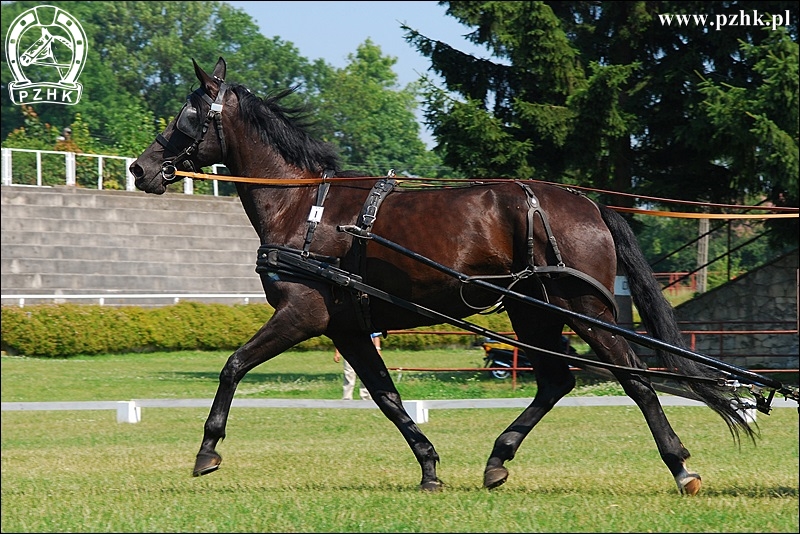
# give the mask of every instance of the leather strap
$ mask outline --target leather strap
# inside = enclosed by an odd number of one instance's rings
[[[322,181],[319,186],[315,203],[311,208],[307,221],[307,230],[304,242],[303,251],[303,256],[308,256],[311,243],[316,229],[321,219],[324,209],[324,202],[330,188],[330,182],[326,181],[336,173],[333,170],[325,169],[322,174]]]
[[[393,191],[396,184],[393,169],[386,177],[379,180],[374,184],[367,198],[357,219],[358,226],[368,232],[373,228],[379,208],[385,198]],[[356,290],[351,292],[360,326],[365,331],[374,332],[375,330],[372,324],[369,299],[369,294],[365,292]],[[356,274],[362,279],[366,274],[366,252],[367,240],[356,237],[353,242],[353,261]]]

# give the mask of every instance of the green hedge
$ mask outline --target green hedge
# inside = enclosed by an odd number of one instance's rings
[[[245,343],[272,315],[273,309],[267,304],[228,305],[182,302],[175,305],[156,308],[123,307],[71,304],[39,305],[25,307],[3,306],[2,313],[0,346],[7,354],[35,357],[61,358],[82,355],[159,351],[202,350],[235,350]],[[419,333],[391,335],[383,341],[383,348],[416,349],[461,346],[470,346],[476,338],[471,335],[447,335],[425,334],[424,331],[459,330],[447,324],[417,329]],[[505,313],[473,316],[470,321],[495,331],[504,332],[510,331],[510,324]],[[299,344],[296,348],[310,350],[315,349],[332,350],[333,346],[328,337],[317,337]]]

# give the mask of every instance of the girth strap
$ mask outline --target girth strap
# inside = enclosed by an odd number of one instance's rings
[[[316,228],[321,220],[324,209],[323,205],[330,188],[330,182],[325,181],[336,173],[332,170],[323,170],[322,181],[317,192],[317,196],[315,204],[311,208],[307,221],[307,229],[303,249],[303,255],[306,256],[309,254],[309,250]]]
[[[287,277],[320,279],[309,275],[309,271],[317,275],[331,266],[339,267],[340,259],[320,256],[309,251],[316,228],[321,220],[324,209],[324,203],[330,188],[330,182],[324,181],[319,186],[315,203],[311,208],[307,221],[307,229],[302,250],[298,250],[276,245],[263,245],[259,251],[256,271],[274,278],[282,276]],[[372,229],[381,203],[396,185],[393,169],[387,177],[377,181],[372,188],[356,221],[359,227],[368,232]],[[350,292],[353,299],[357,319],[362,330],[374,333],[375,329],[372,324],[369,303],[369,295],[363,291],[355,290]],[[366,270],[366,239],[354,238],[351,259],[353,270],[346,275],[360,281]],[[299,263],[311,259],[322,263],[319,269],[309,269],[310,263]],[[323,173],[323,180],[334,176],[334,171],[326,169]],[[292,267],[302,266],[305,268],[297,269]],[[277,261],[279,255],[283,260]],[[330,271],[325,271],[328,276]]]
[[[393,191],[396,184],[394,171],[390,170],[387,176],[374,184],[367,198],[357,219],[357,225],[367,232],[371,231],[377,217],[378,210],[384,199]],[[353,297],[359,324],[363,330],[371,332],[375,331],[372,325],[369,301],[369,295],[365,292],[356,290],[351,293]],[[356,237],[353,242],[352,251],[352,256],[356,274],[361,278],[365,276],[366,270],[366,252],[367,240]]]

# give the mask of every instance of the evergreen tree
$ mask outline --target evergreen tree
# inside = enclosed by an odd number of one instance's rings
[[[508,176],[556,181],[669,198],[718,202],[751,202],[773,194],[773,187],[753,174],[738,173],[724,156],[732,147],[716,135],[720,122],[710,114],[708,83],[737,87],[749,92],[788,92],[786,98],[770,97],[791,107],[788,117],[797,116],[797,85],[761,83],[765,79],[746,58],[741,43],[767,57],[782,35],[797,47],[797,17],[796,2],[505,2],[461,1],[444,3],[448,14],[470,28],[469,40],[485,47],[492,58],[481,59],[465,54],[440,41],[433,40],[406,26],[406,39],[431,61],[432,69],[443,77],[444,88],[429,86],[426,90],[426,114],[446,163],[471,176]],[[734,13],[784,14],[787,9],[792,13],[790,25],[780,32],[750,24],[720,28],[700,24],[666,25],[660,14],[706,14],[709,20]],[[765,153],[780,142],[782,159],[792,158],[790,139],[794,132],[794,156],[796,161],[796,126],[780,130],[789,133],[779,141],[772,126],[762,121],[749,136],[748,153]],[[632,197],[613,198],[616,205],[632,204]],[[760,117],[762,112],[754,108],[752,114]]]

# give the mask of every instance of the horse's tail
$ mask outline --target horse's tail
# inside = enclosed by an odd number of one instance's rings
[[[650,336],[675,346],[687,348],[674,316],[673,308],[664,296],[650,266],[645,257],[631,228],[621,215],[606,207],[599,205],[601,215],[612,235],[615,245],[617,260],[623,267],[627,275],[631,295],[646,329]],[[735,440],[739,441],[739,432],[743,431],[752,441],[757,433],[745,417],[741,409],[741,400],[736,391],[727,391],[711,383],[699,381],[688,381],[683,384],[698,398],[721,416],[728,426]],[[721,374],[710,367],[664,350],[656,350],[656,354],[668,370],[682,375],[709,378],[718,378]]]

